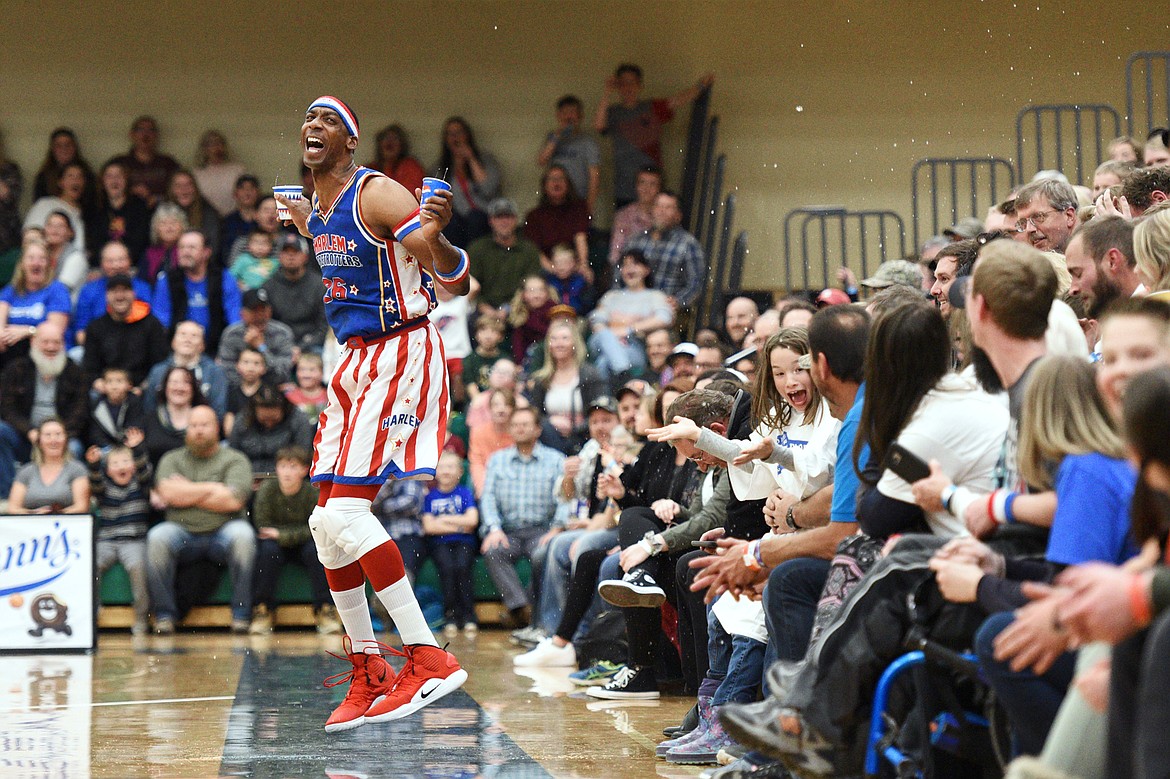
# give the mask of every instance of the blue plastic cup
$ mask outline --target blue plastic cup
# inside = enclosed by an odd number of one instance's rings
[[[422,183],[420,199],[420,205],[426,203],[427,198],[431,196],[434,192],[440,190],[451,191],[451,184],[440,178],[428,177],[424,177]]]

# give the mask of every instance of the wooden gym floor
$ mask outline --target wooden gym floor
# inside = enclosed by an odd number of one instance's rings
[[[677,723],[693,701],[683,698],[624,702],[602,701],[588,697],[566,679],[570,669],[514,669],[511,658],[519,652],[503,630],[484,630],[475,638],[456,637],[450,646],[471,676],[462,690],[406,719],[327,736],[321,726],[345,688],[324,689],[322,679],[349,667],[325,653],[340,652],[340,640],[306,631],[278,632],[268,637],[231,636],[223,632],[186,632],[176,636],[133,639],[124,632],[103,632],[94,655],[11,655],[0,657],[0,775],[6,779],[108,777],[112,779],[233,777],[359,779],[423,777],[695,777],[700,768],[667,765],[653,756],[663,725]]]

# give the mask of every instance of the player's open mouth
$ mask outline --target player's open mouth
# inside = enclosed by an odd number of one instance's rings
[[[324,149],[325,145],[322,140],[313,136],[306,137],[305,145],[307,149],[316,150]]]
[[[788,402],[794,407],[800,409],[806,406],[808,402],[808,394],[806,390],[802,389],[787,393]]]

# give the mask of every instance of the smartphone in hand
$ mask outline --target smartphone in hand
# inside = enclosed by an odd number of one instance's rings
[[[890,446],[882,465],[883,470],[890,470],[910,484],[926,478],[930,476],[930,467],[926,462],[896,442]]]

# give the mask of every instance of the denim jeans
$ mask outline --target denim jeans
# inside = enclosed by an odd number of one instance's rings
[[[982,668],[997,697],[1008,713],[1019,754],[1039,755],[1043,749],[1045,740],[1071,682],[1075,666],[1075,652],[1063,653],[1045,674],[1039,676],[1029,668],[1018,672],[1011,670],[1010,661],[998,661],[994,656],[994,639],[1015,620],[1014,612],[1000,612],[987,618],[977,632],[975,638],[975,647]]]
[[[564,608],[568,585],[577,555],[586,551],[611,548],[618,543],[616,530],[591,531],[580,529],[566,531],[556,535],[550,543],[545,561],[537,615],[535,624],[551,635],[559,625]],[[579,542],[575,555],[570,555],[574,542]]]
[[[794,558],[779,565],[770,573],[763,595],[765,621],[769,639],[764,660],[766,668],[770,668],[777,660],[798,661],[803,660],[807,652],[817,607],[830,567],[830,561],[814,558]]]
[[[166,521],[152,528],[147,535],[147,575],[152,605],[156,619],[175,619],[177,615],[175,584],[176,569],[180,563],[206,558],[228,566],[232,587],[232,618],[246,620],[251,617],[252,595],[252,582],[256,551],[255,531],[248,521],[238,519],[227,522],[214,532],[194,534],[174,522]]]
[[[590,336],[588,343],[589,351],[597,355],[595,365],[604,378],[608,378],[635,368],[642,369],[646,367],[645,349],[637,339],[629,338],[625,343],[609,329],[603,329]]]
[[[708,651],[709,661],[708,678],[719,680],[719,686],[712,699],[712,706],[719,706],[725,703],[744,703],[754,701],[762,680],[764,665],[765,644],[747,637],[729,634],[720,623],[713,610],[708,608]]]

